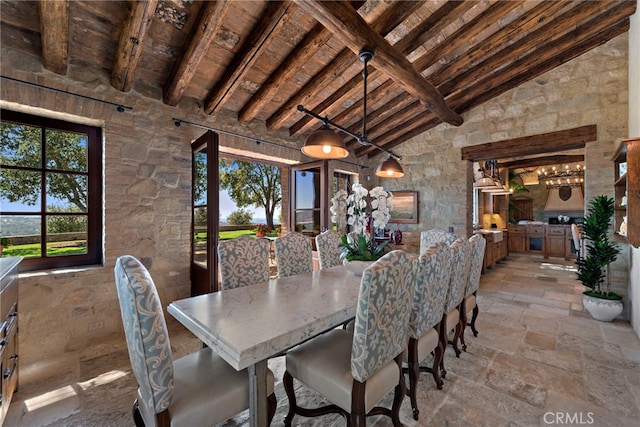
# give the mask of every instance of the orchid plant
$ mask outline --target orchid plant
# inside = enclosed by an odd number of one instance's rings
[[[330,209],[332,222],[336,224],[339,231],[345,231],[348,224],[351,231],[341,237],[342,258],[348,261],[358,260],[369,261],[376,260],[384,255],[387,242],[376,243],[374,236],[374,229],[384,229],[390,218],[393,205],[393,195],[379,186],[367,191],[361,184],[357,183],[352,186],[352,193],[350,194],[343,190],[338,191],[331,200],[332,204]],[[368,210],[367,197],[370,201]]]

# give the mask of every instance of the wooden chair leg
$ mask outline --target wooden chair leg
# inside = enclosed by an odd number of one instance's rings
[[[401,423],[399,415],[402,402],[406,393],[406,386],[403,373],[401,367],[401,355],[395,358],[398,365],[399,373],[399,384],[395,388],[394,395],[394,399],[391,414],[391,416],[394,427],[403,427],[403,424]]]
[[[434,355],[433,363],[431,372],[437,387],[440,391],[443,387],[444,383],[440,377],[440,372],[438,368],[442,359],[444,355],[444,349],[442,346],[442,342],[439,338],[439,343],[435,350]]]
[[[466,302],[464,299],[461,305],[460,317],[460,321],[459,323],[461,327],[460,337],[460,341],[462,349],[462,351],[466,352],[467,348],[465,341],[464,335],[466,328],[467,323]]]
[[[476,304],[473,309],[472,320],[471,318],[470,326],[473,333],[474,337],[478,337],[478,332],[475,326],[475,324],[479,311],[477,303]]]
[[[459,321],[456,325],[455,329],[454,336],[452,343],[455,353],[456,357],[459,358],[461,353],[461,351],[458,346],[458,340],[460,339],[461,325]]]
[[[276,396],[274,391],[273,393],[269,395],[267,399],[268,405],[268,425],[271,425],[271,423],[275,415],[277,407],[277,401]]]
[[[133,405],[132,410],[132,414],[136,427],[145,427],[145,426],[139,407],[139,403],[137,399],[135,399]]]
[[[447,335],[446,326],[447,316],[445,312],[441,321],[440,326],[440,341],[442,349],[442,357],[440,357],[439,365],[440,371],[440,375],[442,378],[446,378],[446,370],[444,366],[444,357],[446,352],[447,344],[448,346],[447,339]]]
[[[417,340],[413,338],[410,338],[408,346],[408,365],[409,383],[409,387],[407,390],[407,394],[409,395],[414,419],[419,420],[419,410],[417,406],[417,385],[420,373],[420,369],[418,357]]]
[[[284,423],[287,427],[291,426],[292,421],[297,407],[295,393],[293,383],[293,377],[289,373],[285,371],[283,378],[283,385],[287,395],[289,404],[289,409],[287,414],[284,419]]]

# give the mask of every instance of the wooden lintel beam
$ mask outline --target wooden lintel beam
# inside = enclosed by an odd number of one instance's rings
[[[504,162],[500,162],[500,168],[513,169],[533,167],[565,164],[583,162],[584,160],[584,154],[576,154],[574,155],[556,155],[540,157]]]
[[[336,35],[351,50],[356,53],[365,48],[372,49],[375,53],[373,65],[393,79],[407,91],[418,99],[427,107],[448,123],[458,126],[463,123],[462,117],[446,105],[445,100],[438,90],[417,71],[405,55],[393,48],[389,42],[371,28],[357,12],[346,3],[320,1],[296,0],[297,4]]]
[[[597,125],[588,125],[576,128],[517,138],[465,147],[461,149],[461,160],[480,161],[521,156],[527,156],[547,153],[551,151],[559,151],[583,148],[587,142],[597,141]]]
[[[211,44],[214,40],[221,26],[230,3],[226,0],[219,0],[217,1],[209,1],[203,3],[198,21],[188,46],[180,61],[175,66],[164,88],[163,100],[166,105],[176,106],[194,75],[199,64],[206,54]]]
[[[126,92],[130,91],[133,85],[136,71],[143,49],[144,41],[148,33],[154,15],[158,0],[144,0],[129,3],[130,12],[123,24],[120,34],[115,60],[110,79],[111,85],[118,90]]]
[[[249,36],[244,42],[240,51],[235,55],[224,74],[210,94],[205,102],[204,109],[207,114],[216,114],[220,110],[240,84],[243,78],[262,52],[267,48],[270,42],[291,17],[297,6],[288,1],[267,1],[265,11],[258,21],[256,27],[252,29]]]
[[[50,0],[42,0],[38,2],[40,17],[43,64],[46,69],[61,75],[66,75],[68,64],[69,24],[69,2],[66,0],[62,1]]]

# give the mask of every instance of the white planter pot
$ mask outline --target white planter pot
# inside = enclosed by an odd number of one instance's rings
[[[360,260],[349,261],[345,259],[342,264],[352,273],[357,276],[361,276],[364,270],[376,261],[358,261]]]
[[[610,322],[622,313],[623,309],[623,305],[622,300],[612,300],[604,299],[583,295],[583,305],[584,307],[594,319],[602,321]]]

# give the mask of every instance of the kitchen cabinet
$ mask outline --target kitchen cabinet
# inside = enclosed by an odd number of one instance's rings
[[[495,263],[505,258],[508,254],[508,248],[507,233],[504,231],[495,231],[481,230],[477,232],[485,238],[486,242],[482,271],[484,272],[487,268],[491,268]]]
[[[532,224],[525,225],[508,225],[508,252],[513,253],[533,253],[542,254],[545,259],[549,257],[563,257],[568,260],[574,257],[575,251],[571,243],[572,236],[570,226],[566,225]]]
[[[625,240],[630,244],[636,247],[640,247],[640,137],[622,140],[612,159],[614,163],[614,173],[615,177],[614,186],[614,230],[616,235]],[[621,230],[621,226],[626,216],[626,230]]]
[[[515,253],[526,253],[526,225],[508,225],[508,251]]]
[[[0,258],[0,365],[0,425],[2,425],[7,414],[9,405],[18,387],[18,272],[18,266],[22,258],[17,256],[8,258]]]
[[[561,225],[546,225],[546,237],[544,257],[546,260],[549,256],[560,257],[566,257],[566,239],[567,241],[566,231],[570,231],[567,226]]]

